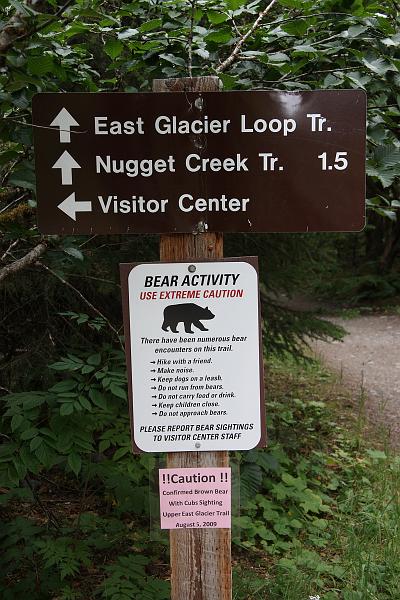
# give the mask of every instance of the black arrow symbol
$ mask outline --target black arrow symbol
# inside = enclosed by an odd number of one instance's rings
[[[150,388],[153,390],[156,390],[156,386],[154,386]]]
[[[156,378],[152,378],[151,381],[156,381]]]
[[[154,399],[156,399],[157,396],[155,395],[151,397]]]
[[[150,414],[154,415],[158,415],[157,414],[156,412],[154,412]]]
[[[153,369],[150,371],[154,373],[157,371],[154,369]]]
[[[152,407],[156,407],[157,406],[156,402],[155,404],[152,404]]]
[[[150,361],[151,364],[155,364],[157,362],[155,361]]]

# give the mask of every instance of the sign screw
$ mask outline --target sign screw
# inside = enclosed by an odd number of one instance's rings
[[[202,97],[198,97],[197,99],[196,97],[195,104],[194,102],[196,108],[200,110],[204,109],[203,108],[203,104],[204,102]]]
[[[188,270],[188,271],[192,273],[196,271],[196,266],[194,265],[189,265]]]
[[[198,442],[195,443],[195,448],[200,448],[201,446],[202,445]]]

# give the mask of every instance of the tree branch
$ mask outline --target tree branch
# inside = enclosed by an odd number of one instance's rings
[[[62,283],[75,292],[88,307],[105,321],[110,329],[116,336],[120,346],[124,351],[124,347],[121,341],[120,336],[118,332],[106,316],[98,309],[76,288],[72,284],[66,280],[60,275],[44,264],[38,261],[36,264],[50,273],[55,277]]]
[[[1,29],[0,34],[0,53],[5,52],[13,43],[16,38],[25,31],[26,25],[26,17],[20,13],[22,12],[17,11],[10,19],[6,25]]]
[[[8,276],[26,268],[31,265],[37,262],[38,258],[46,252],[47,248],[47,242],[43,240],[34,248],[23,257],[20,259],[0,269],[0,281],[4,280]]]
[[[242,47],[246,42],[250,36],[254,33],[261,24],[264,18],[270,11],[275,4],[276,4],[277,0],[271,0],[271,1],[264,10],[260,12],[258,17],[250,28],[240,39],[237,43],[232,52],[216,69],[216,72],[222,72],[228,68],[236,59]]]
[[[5,251],[0,260],[3,261],[6,259],[7,255],[9,255],[12,249],[18,244],[20,240],[18,239],[17,239],[10,243],[10,244],[7,250]]]
[[[191,7],[190,24],[190,28],[188,38],[188,76],[192,79],[192,73],[193,51],[193,37],[194,21],[196,2],[196,0],[191,0],[190,3]]]
[[[45,22],[22,35],[17,37],[15,41],[19,41],[28,37],[46,28],[50,24],[57,20],[62,14],[75,0],[68,0],[63,6],[62,5],[56,13]]]
[[[62,14],[75,0],[67,0],[67,2],[62,6],[45,22],[27,31],[27,16],[20,11],[17,11],[10,20],[3,28],[0,32],[0,53],[6,52],[15,42],[23,40],[44,29],[50,24],[59,18]]]
[[[27,198],[29,194],[26,192],[25,192],[20,196],[18,197],[13,199],[10,203],[1,209],[0,210],[0,214],[4,213],[5,212],[9,209],[15,204]]]

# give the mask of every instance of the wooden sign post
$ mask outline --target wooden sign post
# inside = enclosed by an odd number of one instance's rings
[[[320,90],[292,92],[258,90],[217,93],[221,87],[218,77],[154,80],[153,93],[129,94],[37,94],[33,103],[36,172],[40,231],[60,235],[129,233],[161,233],[160,258],[165,263],[223,259],[223,240],[222,232],[268,232],[359,231],[365,223],[365,131],[366,97],[361,90]],[[231,600],[231,530],[205,523],[170,530],[172,600]],[[228,468],[228,452],[214,449],[234,447],[224,443],[199,452],[167,445],[169,468]],[[133,266],[122,265],[125,313],[125,333],[129,341],[130,316],[128,276]],[[139,396],[142,401],[157,398],[151,395],[148,376],[139,368]],[[144,300],[162,300],[158,274],[151,294],[152,284],[143,283]],[[164,414],[164,403],[146,404],[162,410],[149,413],[158,418],[181,418],[180,414]],[[132,421],[133,413],[131,346],[127,343],[127,361],[131,371],[130,386]],[[138,412],[144,428],[155,427],[147,411]],[[177,328],[167,321],[160,329],[178,335]],[[139,343],[154,343],[161,333],[158,324],[153,337]],[[150,322],[154,315],[151,303],[144,321]],[[157,452],[150,443],[144,448],[136,444],[133,448]],[[240,396],[226,390],[245,408]],[[185,333],[193,333],[190,326],[185,321]],[[187,421],[170,427],[188,426]],[[205,318],[215,318],[210,310]],[[214,425],[207,420],[200,425]],[[166,421],[155,426],[165,427]]]
[[[232,600],[231,554],[231,529],[176,529],[170,531],[171,589],[171,600]],[[173,261],[203,259],[219,259],[223,257],[223,235],[219,233],[203,233],[199,224],[198,231],[191,234],[182,234],[162,235],[160,241],[160,260],[165,261]],[[167,466],[171,468],[200,467],[229,467],[229,452],[222,451],[216,452],[186,452],[168,453]],[[201,77],[164,80],[154,80],[153,87],[154,92],[219,91],[220,80],[216,77]]]

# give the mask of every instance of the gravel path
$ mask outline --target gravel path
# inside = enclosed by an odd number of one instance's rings
[[[366,399],[366,411],[368,415],[374,422],[384,426],[389,433],[391,442],[396,446],[400,446],[400,315],[375,315],[373,316],[362,316],[347,320],[336,318],[330,320],[341,325],[349,334],[340,342],[317,342],[312,345],[317,354],[325,363],[343,376],[343,380],[351,386],[360,395],[363,388]]]

